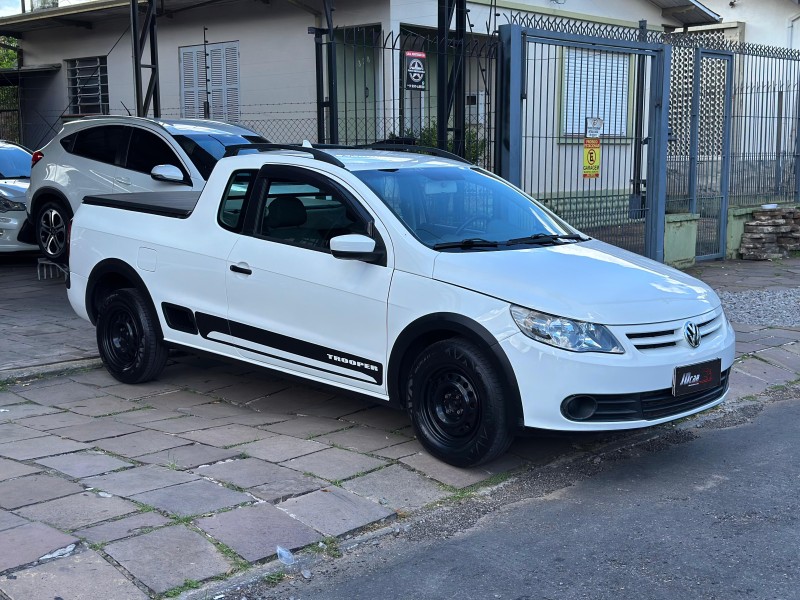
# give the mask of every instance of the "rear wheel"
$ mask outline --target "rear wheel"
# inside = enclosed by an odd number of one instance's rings
[[[60,262],[65,258],[67,250],[67,224],[72,214],[60,201],[52,200],[46,202],[38,211],[35,222],[36,238],[40,249],[44,256],[54,262]]]
[[[506,414],[504,391],[506,387],[492,363],[479,347],[465,339],[448,339],[432,344],[417,357],[410,370],[407,391],[407,409],[420,442],[433,455],[454,466],[467,467],[485,463],[505,452],[513,439]]]
[[[145,382],[156,378],[162,371],[167,359],[168,351],[159,336],[156,317],[140,292],[132,288],[111,292],[101,303],[96,329],[98,348],[102,361],[111,375],[121,382],[132,384]]]

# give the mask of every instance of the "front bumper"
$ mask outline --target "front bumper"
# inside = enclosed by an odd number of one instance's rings
[[[727,392],[727,375],[734,359],[735,334],[720,309],[690,320],[710,323],[699,347],[693,348],[681,337],[670,338],[663,332],[672,330],[681,331],[685,321],[642,326],[609,328],[625,348],[625,354],[578,353],[562,350],[532,340],[520,332],[500,342],[515,372],[522,402],[525,427],[567,431],[598,431],[640,428],[674,420],[712,407],[723,401]],[[720,387],[708,393],[674,397],[671,393],[675,367],[698,364],[717,358],[721,360],[722,380]],[[576,396],[593,397],[606,412],[584,420],[566,417],[562,408],[564,400]],[[654,343],[642,335],[641,330],[657,331],[661,337]],[[627,410],[614,419],[613,411],[620,406]]]
[[[6,212],[0,212],[0,252],[35,251],[39,249],[34,243],[26,243],[19,240],[20,232],[27,222],[25,211],[8,211]]]

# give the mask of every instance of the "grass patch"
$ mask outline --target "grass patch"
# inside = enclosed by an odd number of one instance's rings
[[[286,573],[282,570],[266,575],[263,579],[264,583],[270,586],[275,586],[277,585],[286,578]]]
[[[171,517],[172,521],[177,524],[191,524],[194,518],[194,516],[177,516],[177,515]]]
[[[189,590],[198,589],[202,586],[197,580],[186,579],[182,585],[171,589],[165,592],[163,595],[164,598],[172,598],[180,596],[184,592]]]
[[[307,548],[308,551],[328,556],[332,558],[338,558],[342,556],[342,553],[339,547],[338,539],[336,537],[328,536],[316,544],[312,545]]]

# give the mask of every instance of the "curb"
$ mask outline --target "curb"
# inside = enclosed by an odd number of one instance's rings
[[[16,369],[0,370],[0,383],[7,383],[22,380],[28,380],[38,378],[45,376],[62,374],[84,369],[92,369],[102,367],[102,360],[98,357],[90,358],[73,360],[34,366],[22,367]]]

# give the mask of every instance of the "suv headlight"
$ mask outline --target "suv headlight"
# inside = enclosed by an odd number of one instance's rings
[[[521,331],[527,336],[537,341],[556,347],[575,352],[597,352],[623,354],[624,350],[622,346],[608,329],[602,325],[584,322],[547,314],[517,306],[511,305],[511,314]]]
[[[13,211],[22,211],[26,210],[26,206],[24,202],[18,202],[12,201],[7,198],[0,197],[0,212]]]

